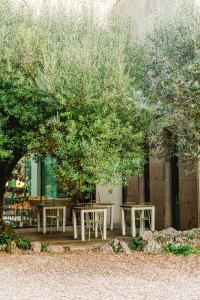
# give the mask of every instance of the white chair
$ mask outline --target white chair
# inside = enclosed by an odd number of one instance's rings
[[[103,222],[103,214],[101,213],[87,213],[86,216],[86,224],[88,231],[88,238],[89,242],[91,239],[91,228],[94,232],[95,230],[95,237],[98,237],[98,229],[100,232],[102,240],[103,238],[102,224]]]
[[[53,222],[56,221],[55,225],[57,226],[55,227],[59,227],[61,217],[59,212],[58,216],[57,214],[57,210],[56,209],[54,210],[49,210],[50,213],[51,211],[51,214],[46,214],[47,223],[49,218],[50,222],[50,226],[51,230],[50,230],[52,233],[53,229],[52,231],[53,227]],[[46,211],[48,212],[48,210]],[[58,231],[58,228],[57,229]]]

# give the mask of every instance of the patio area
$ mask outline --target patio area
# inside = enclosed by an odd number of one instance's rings
[[[46,242],[52,245],[60,245],[64,247],[66,251],[72,250],[86,250],[98,248],[100,246],[105,243],[105,240],[103,240],[99,237],[100,238],[95,238],[93,233],[89,242],[88,238],[88,234],[86,231],[86,239],[83,243],[80,239],[74,239],[73,232],[73,227],[71,226],[66,226],[66,232],[62,233],[63,232],[54,232],[50,233],[48,230],[46,234],[41,233],[41,231],[39,234],[35,228],[27,229],[16,229],[15,232],[22,236],[29,238],[32,241]],[[126,236],[122,236],[121,229],[115,229],[112,231],[108,230],[107,233],[107,240],[110,240],[114,238],[126,240],[131,240],[131,232],[129,228],[128,231],[128,235]],[[80,238],[80,236],[80,227],[78,227],[79,235]]]

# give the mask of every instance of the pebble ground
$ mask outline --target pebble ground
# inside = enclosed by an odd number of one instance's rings
[[[61,254],[32,254],[28,255],[16,254],[12,255],[4,254],[0,254],[0,300],[13,300],[15,299],[26,300],[32,299],[37,300],[61,300],[59,299],[76,300],[80,299],[89,300],[111,299],[114,300],[153,299],[160,300],[164,299],[168,300],[173,299],[186,300],[200,300],[200,256],[195,256],[185,257],[169,255],[149,255],[139,252],[135,252],[130,255],[120,254],[120,255],[104,253],[86,252],[69,252]]]

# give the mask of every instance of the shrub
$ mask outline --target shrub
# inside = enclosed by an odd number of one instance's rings
[[[41,245],[41,252],[48,252],[49,247],[49,243],[47,242],[43,242]]]
[[[0,244],[2,245],[6,245],[4,244],[8,245],[12,243],[13,240],[14,242],[14,234],[5,232],[1,232],[0,235]]]
[[[112,247],[114,253],[118,254],[122,252],[123,252],[122,246],[118,243],[114,242],[116,241],[114,239],[111,243],[111,247]]]
[[[30,250],[31,248],[31,243],[29,239],[25,237],[17,237],[16,240],[16,246],[20,249],[26,250]]]
[[[135,238],[130,242],[128,246],[130,250],[142,250],[144,247],[144,241],[142,237],[139,233],[137,233]]]
[[[12,245],[16,245],[17,248],[25,250],[29,250],[31,247],[31,243],[29,239],[25,237],[22,237],[14,233],[14,229],[9,226],[7,227],[1,228],[4,230],[0,232],[0,245],[8,245],[4,248],[6,249],[2,248],[3,249],[11,253],[11,251],[9,250]]]
[[[192,246],[188,245],[177,245],[170,243],[164,248],[165,252],[170,253],[172,253],[176,255],[182,255],[187,256],[194,253],[194,248]]]

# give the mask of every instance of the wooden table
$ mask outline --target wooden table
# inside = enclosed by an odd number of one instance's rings
[[[78,237],[77,222],[77,213],[79,212],[81,216],[81,240],[84,241],[85,241],[85,214],[88,213],[94,213],[96,219],[98,213],[103,213],[104,216],[103,221],[103,239],[106,240],[107,219],[107,207],[94,205],[89,205],[91,206],[86,206],[74,207],[72,211],[73,213],[73,217],[74,235],[74,239],[77,239]],[[98,237],[98,228],[96,223],[95,226],[95,237]]]
[[[46,211],[49,210],[56,210],[57,216],[56,230],[58,231],[59,229],[59,214],[61,209],[63,212],[62,233],[63,232],[65,232],[65,228],[66,212],[66,206],[57,206],[45,205],[41,204],[39,205],[38,206],[38,212],[37,216],[38,226],[38,232],[40,232],[40,226],[41,228],[40,222],[41,224],[40,217],[40,212],[42,209],[43,226],[43,234],[46,234]]]
[[[131,233],[132,237],[135,237],[136,235],[136,211],[141,211],[141,212],[144,218],[144,212],[149,210],[151,214],[151,219],[150,226],[152,231],[156,230],[155,229],[155,207],[154,205],[150,205],[130,204],[124,204],[126,205],[121,205],[121,209],[122,225],[122,235],[126,235],[126,230],[125,215],[125,211],[127,210],[131,211]]]

